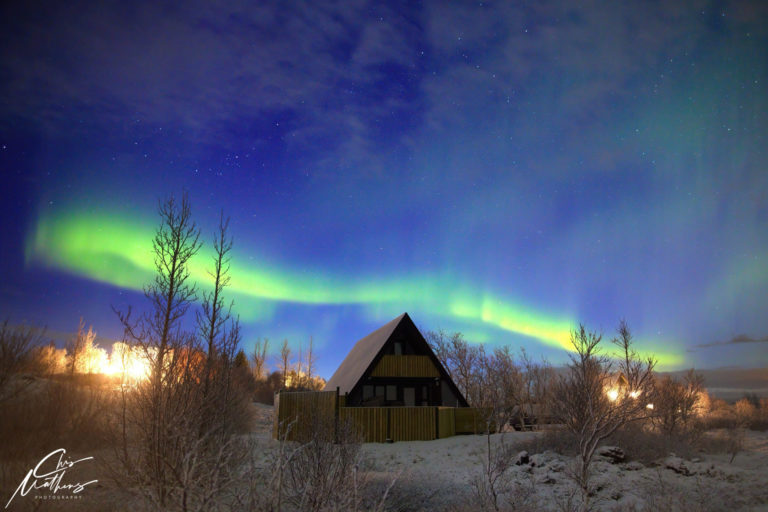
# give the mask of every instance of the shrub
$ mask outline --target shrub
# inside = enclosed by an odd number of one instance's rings
[[[540,453],[547,451],[551,451],[564,456],[574,456],[578,454],[578,442],[576,436],[571,432],[567,430],[555,430],[551,429],[544,431],[532,438],[522,442],[517,443],[513,446],[519,451],[525,450],[531,454]]]
[[[655,385],[655,391],[652,396],[653,410],[651,418],[654,425],[663,435],[676,436],[682,435],[688,430],[694,427],[697,419],[702,411],[703,407],[700,403],[699,397],[703,394],[703,377],[690,369],[681,382],[669,376],[665,376],[657,381]]]
[[[639,422],[626,425],[617,431],[606,440],[606,444],[619,446],[624,452],[628,459],[639,461],[646,464],[667,456],[672,453],[682,457],[692,457],[699,448],[702,429],[690,430],[674,434],[661,433],[650,425]]]
[[[301,442],[285,441],[294,425],[283,425],[280,430],[284,433],[275,450],[264,466],[260,461],[259,449],[251,448],[249,462],[241,481],[247,483],[235,495],[234,505],[239,509],[252,510],[284,510],[307,511],[336,510],[381,510],[397,478],[391,479],[384,488],[377,488],[362,456],[360,439],[351,424],[342,422],[336,430],[333,418],[311,414],[306,417],[312,425],[307,431],[310,435]]]

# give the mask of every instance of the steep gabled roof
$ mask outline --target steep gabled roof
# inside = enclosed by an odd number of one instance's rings
[[[402,320],[407,317],[407,313],[404,313],[361,339],[356,343],[326,385],[325,390],[334,390],[338,387],[341,394],[350,392],[360,379],[389,339]]]
[[[325,386],[325,391],[334,391],[338,386],[340,394],[350,393],[377,361],[390,338],[397,332],[401,335],[405,335],[411,338],[412,342],[422,346],[440,373],[441,377],[458,399],[462,407],[468,407],[468,403],[407,313],[404,313],[358,341]]]

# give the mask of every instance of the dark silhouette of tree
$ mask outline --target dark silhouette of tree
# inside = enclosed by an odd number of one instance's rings
[[[242,349],[237,352],[234,361],[234,367],[240,369],[248,369],[248,360],[246,354]]]
[[[189,200],[185,194],[180,202],[171,197],[159,204],[161,222],[153,241],[155,260],[155,278],[144,290],[152,308],[136,322],[131,322],[130,313],[118,313],[126,331],[126,340],[146,357],[150,365],[149,379],[128,390],[123,387],[121,412],[116,422],[124,476],[143,492],[152,509],[205,510],[235,482],[239,457],[245,456],[238,435],[247,420],[247,397],[239,379],[232,378],[236,348],[240,339],[239,323],[223,299],[223,291],[229,282],[229,252],[233,244],[227,233],[228,223],[222,215],[213,242],[212,290],[202,294],[201,312],[196,315],[197,329],[194,333],[184,330],[182,320],[197,297],[196,286],[190,281],[190,262],[200,248],[199,231],[192,220]]]

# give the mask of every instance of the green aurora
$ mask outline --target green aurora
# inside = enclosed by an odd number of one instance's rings
[[[338,276],[310,275],[290,269],[277,268],[234,254],[230,263],[231,281],[229,289],[237,298],[237,305],[243,299],[271,303],[285,302],[314,305],[333,305],[352,304],[375,308],[382,305],[390,306],[394,312],[412,307],[442,318],[456,320],[474,330],[499,329],[534,339],[549,347],[571,350],[570,333],[578,321],[573,318],[552,316],[526,307],[514,302],[441,276],[414,276],[385,278],[355,279],[355,285]],[[151,241],[154,235],[154,228],[140,220],[132,221],[115,214],[71,212],[59,217],[42,216],[26,240],[26,264],[41,264],[93,280],[132,290],[140,290],[151,278],[154,268]],[[211,259],[210,249],[205,245],[190,266],[190,277],[205,288],[211,286],[211,277],[206,266]],[[663,367],[679,366],[684,361],[681,354],[655,350],[660,344],[642,340],[642,349],[653,353]],[[259,321],[258,307],[237,309],[245,322]]]

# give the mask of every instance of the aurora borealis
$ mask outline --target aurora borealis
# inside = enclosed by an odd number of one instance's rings
[[[141,1],[127,4],[33,2],[0,7],[0,153],[2,208],[0,313],[14,321],[27,321],[61,331],[73,330],[81,316],[103,336],[119,338],[121,329],[111,306],[144,308],[141,290],[153,271],[150,250],[158,198],[187,191],[206,243],[222,209],[230,218],[234,240],[230,294],[244,325],[244,349],[260,337],[305,344],[311,335],[319,349],[319,372],[328,377],[357,339],[406,310],[422,329],[461,330],[471,342],[507,343],[557,363],[565,361],[569,330],[581,322],[610,336],[621,317],[633,328],[641,351],[657,353],[663,368],[768,365],[768,153],[768,8],[761,2],[570,3],[466,2],[347,3],[343,2],[184,3],[184,7]],[[191,277],[206,287],[206,250],[196,258]]]

